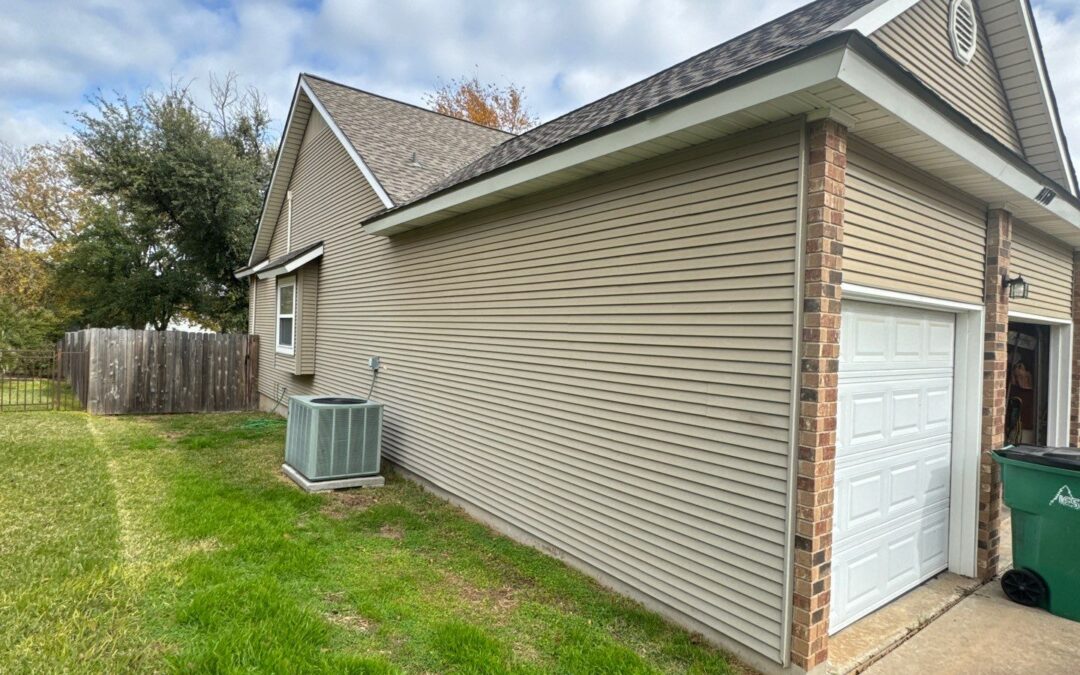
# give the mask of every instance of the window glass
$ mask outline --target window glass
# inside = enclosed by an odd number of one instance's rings
[[[281,286],[279,293],[279,314],[289,315],[293,314],[293,294],[294,286],[290,284],[286,286]]]

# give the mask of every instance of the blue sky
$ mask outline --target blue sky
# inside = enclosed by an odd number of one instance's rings
[[[0,41],[0,141],[18,145],[59,139],[69,131],[70,111],[86,107],[86,96],[97,90],[133,93],[174,80],[192,81],[195,93],[204,92],[209,73],[234,72],[264,93],[277,123],[285,117],[297,72],[308,71],[417,104],[438,80],[476,73],[483,80],[522,84],[532,108],[544,121],[637,80],[803,4],[806,0],[495,0],[335,0],[287,2],[275,0],[5,0]],[[1080,148],[1080,15],[1077,0],[1034,0],[1036,14],[1071,148]]]

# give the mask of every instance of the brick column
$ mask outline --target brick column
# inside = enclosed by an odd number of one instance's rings
[[[984,292],[985,314],[982,442],[981,443],[977,574],[984,579],[990,579],[997,573],[1000,538],[1001,483],[999,470],[990,453],[1005,444],[1005,417],[1008,373],[1008,293],[1002,281],[1009,269],[1012,227],[1012,216],[1007,210],[993,209],[988,213],[987,230],[987,251]]]
[[[1071,374],[1070,425],[1068,442],[1071,447],[1080,447],[1080,249],[1075,249],[1073,257],[1073,280],[1072,303],[1073,336]]]
[[[801,361],[794,566],[793,625],[791,657],[794,665],[808,672],[824,664],[828,656],[828,627],[831,584],[831,559],[842,270],[845,180],[846,176],[847,128],[826,118],[808,124],[808,151]]]

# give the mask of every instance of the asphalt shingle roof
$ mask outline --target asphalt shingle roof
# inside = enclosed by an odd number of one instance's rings
[[[305,73],[304,79],[395,204],[403,203],[429,188],[456,170],[488,152],[495,146],[515,136],[510,134],[366,92]]]
[[[833,34],[828,28],[874,0],[817,0],[775,20],[636,83],[515,137],[510,138],[493,149],[414,193],[409,202],[397,204],[403,206],[593,132],[716,84],[809,46]]]

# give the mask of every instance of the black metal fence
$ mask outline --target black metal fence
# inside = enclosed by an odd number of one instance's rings
[[[18,412],[64,410],[83,410],[82,398],[71,383],[79,379],[71,377],[85,361],[82,354],[57,348],[30,350],[0,350],[0,412]]]

